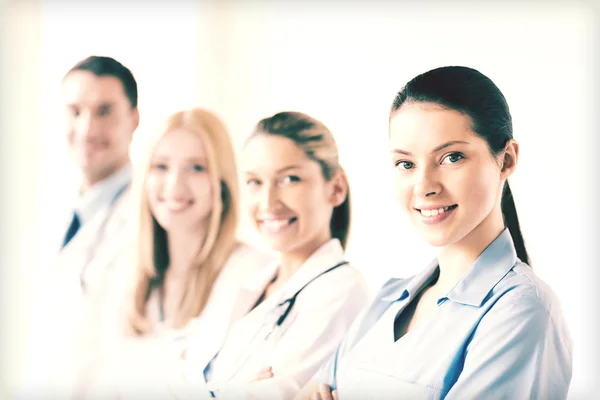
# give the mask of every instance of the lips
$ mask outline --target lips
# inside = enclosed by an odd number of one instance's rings
[[[435,208],[428,207],[426,208],[424,207],[420,209],[416,208],[423,216],[428,217],[434,217],[447,211],[455,209],[458,206],[455,204],[456,205],[447,206],[443,206]]]
[[[422,221],[426,224],[435,224],[443,221],[451,215],[458,205],[454,204],[449,206],[430,206],[419,208],[414,208],[419,212],[422,217]]]
[[[165,205],[169,212],[174,213],[180,213],[186,210],[192,206],[193,205],[193,201],[189,200],[163,200],[163,204]]]

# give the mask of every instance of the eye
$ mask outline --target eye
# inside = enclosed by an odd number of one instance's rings
[[[456,153],[451,153],[445,156],[442,160],[441,164],[453,164],[457,163],[462,160],[466,158],[465,157],[462,153],[454,152]]]
[[[195,164],[192,166],[192,170],[196,172],[200,172],[205,171],[205,167],[203,165],[199,164]]]
[[[104,105],[99,108],[98,113],[99,116],[106,116],[110,114],[111,109],[110,105]]]
[[[254,178],[250,178],[246,180],[246,185],[252,187],[259,186],[261,182],[257,179]]]
[[[154,170],[162,171],[166,171],[168,168],[166,164],[164,163],[153,163],[151,167]]]
[[[298,182],[300,182],[300,178],[297,176],[291,175],[287,175],[289,176],[282,177],[284,178],[280,181],[284,184],[288,184]]]
[[[71,115],[74,117],[76,117],[80,115],[80,109],[78,107],[72,106],[69,110]]]
[[[414,167],[414,163],[409,161],[404,160],[400,160],[395,162],[394,166],[399,169],[403,170],[407,170],[415,168]]]

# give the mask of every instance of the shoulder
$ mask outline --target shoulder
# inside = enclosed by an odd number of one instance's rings
[[[548,335],[555,335],[567,348],[571,348],[571,337],[560,302],[552,288],[538,276],[534,272],[528,265],[518,261],[511,271],[496,285],[488,302],[488,309],[483,319],[493,320],[504,325],[514,325],[518,331],[519,327],[527,330],[526,334],[544,337]]]
[[[326,273],[318,278],[307,286],[303,297],[316,299],[319,307],[323,307],[328,304],[333,304],[341,302],[346,302],[350,307],[353,303],[363,307],[371,296],[371,292],[362,273],[356,268],[352,264],[348,263]]]
[[[255,275],[264,269],[269,267],[276,258],[272,255],[243,243],[239,243],[230,254],[221,269],[218,280],[222,280],[242,282],[246,279]]]
[[[506,275],[494,288],[491,294],[491,299],[495,298],[502,303],[508,302],[536,307],[545,312],[551,317],[562,317],[562,309],[558,298],[552,288],[535,273],[531,267],[524,263],[518,261],[515,265]]]

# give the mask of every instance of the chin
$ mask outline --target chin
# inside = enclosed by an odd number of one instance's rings
[[[421,228],[420,232],[425,242],[429,245],[435,247],[443,247],[451,243],[451,237],[450,239],[451,234],[445,230],[438,230],[436,233],[431,230]]]
[[[273,250],[277,252],[285,253],[286,252],[290,252],[294,247],[293,243],[290,242],[292,241],[284,240],[278,240],[270,238],[265,238],[263,239],[268,247]]]

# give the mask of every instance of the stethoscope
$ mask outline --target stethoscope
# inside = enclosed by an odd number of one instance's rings
[[[94,257],[99,244],[104,238],[106,232],[106,228],[110,219],[114,212],[116,202],[129,186],[131,182],[128,182],[116,192],[109,204],[109,211],[96,231],[91,245],[87,247],[85,262],[79,276],[80,284],[82,292],[86,292],[86,285],[84,276],[88,266]]]
[[[254,343],[254,346],[247,346],[241,354],[236,359],[232,367],[229,371],[229,376],[235,375],[257,349],[261,345],[273,334],[278,327],[281,327],[288,317],[295,304],[298,295],[310,284],[320,277],[348,263],[347,261],[343,261],[319,274],[305,284],[290,297],[278,304],[274,310],[284,310],[275,321],[270,323],[266,322],[261,329],[256,332],[249,343]],[[203,371],[206,379],[206,374],[210,366],[210,362]],[[210,391],[213,398],[217,390],[213,388]],[[267,317],[267,321],[273,319],[273,313]],[[263,339],[259,339],[261,335]]]

